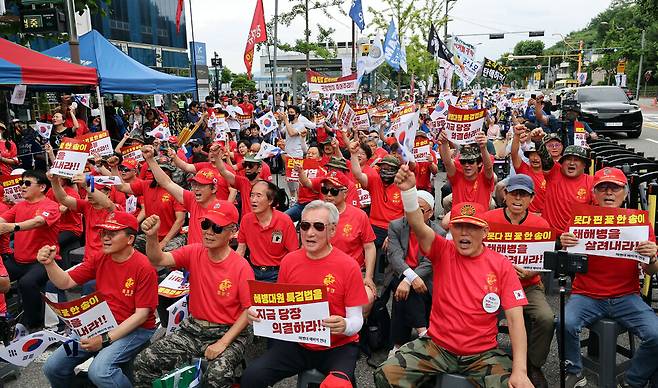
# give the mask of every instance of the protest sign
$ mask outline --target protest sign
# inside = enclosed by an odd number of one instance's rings
[[[326,287],[321,285],[276,284],[249,280],[249,284],[251,296],[252,308],[257,314],[261,322],[253,322],[254,335],[288,341],[330,347],[330,330],[322,325],[323,320],[329,317],[329,306],[326,293]]]
[[[589,147],[587,143],[587,133],[586,131],[583,123],[579,121],[575,121],[574,124],[574,128],[573,132],[574,132],[573,144],[578,146],[585,147]]]
[[[544,271],[544,251],[553,251],[555,246],[556,234],[551,229],[530,227],[519,225],[489,223],[489,232],[486,237],[484,243],[488,248],[505,256],[515,265],[527,270],[534,271]]]
[[[355,182],[355,186],[361,207],[364,207],[370,205],[372,200],[371,201],[371,196],[368,190],[364,189],[359,182]]]
[[[309,92],[318,92],[322,94],[353,94],[357,92],[358,86],[357,74],[356,72],[344,77],[330,77],[312,70],[306,70],[306,78]]]
[[[452,58],[454,65],[454,71],[464,83],[466,85],[470,85],[477,75],[481,67],[481,63],[475,61],[475,47],[467,43],[456,36],[452,38],[452,50],[454,57]]]
[[[301,165],[309,179],[313,179],[318,177],[319,169],[320,171],[319,161],[314,159],[309,159],[293,158],[289,157],[286,162],[286,180],[289,182],[299,182],[299,177],[298,172],[293,168],[297,165]]]
[[[80,137],[84,141],[91,144],[89,152],[92,155],[97,154],[101,156],[109,156],[113,155],[114,151],[108,131],[100,131],[102,132],[89,133]]]
[[[67,138],[63,138],[55,159],[50,170],[52,174],[68,178],[71,178],[75,175],[83,172],[89,155],[90,144],[81,140]]]
[[[649,240],[649,219],[647,211],[621,208],[609,208],[587,205],[579,205],[574,208],[569,230],[579,239],[577,246],[567,248],[567,252],[638,261],[644,263],[648,263],[650,258],[638,254],[635,250],[640,242]]]
[[[4,197],[14,203],[20,202],[24,200],[21,194],[21,188],[19,183],[22,179],[22,175],[2,175],[0,178],[4,191]]]
[[[121,148],[120,150],[123,156],[123,159],[134,159],[138,161],[144,161],[144,159],[141,150],[142,145],[140,144],[135,144],[137,145],[126,146]]]
[[[43,330],[35,333],[25,335],[12,342],[8,346],[0,348],[0,358],[12,364],[20,367],[24,367],[28,365],[37,358],[49,347],[54,343],[67,341],[69,339],[64,336],[48,330]]]
[[[461,109],[454,106],[448,106],[448,115],[445,130],[448,140],[456,144],[469,144],[475,142],[475,137],[479,131],[481,132],[485,116],[486,109],[479,109],[475,110]]]
[[[169,318],[166,330],[166,335],[170,334],[178,330],[182,322],[188,315],[188,296],[183,296],[176,302],[167,308]]]
[[[68,302],[53,302],[44,296],[43,299],[56,315],[58,315],[73,332],[82,339],[87,339],[110,331],[118,326],[116,321],[107,303],[98,292],[96,292],[78,299]],[[132,293],[135,285],[131,278],[127,280],[125,286]]]
[[[485,56],[482,71],[482,77],[492,79],[500,83],[504,83],[505,79],[510,68],[503,65],[495,61],[488,59]]]
[[[18,84],[17,86],[16,84],[12,93],[10,103],[12,104],[19,105],[23,105],[24,101],[25,101],[27,85]]]
[[[425,137],[418,137],[415,141],[413,152],[414,158],[416,162],[425,162],[429,161],[430,154],[431,148],[431,144],[430,140]]]
[[[123,183],[120,177],[116,176],[94,176],[94,183],[96,184],[100,184],[104,185],[111,186],[119,185]]]
[[[352,125],[355,130],[361,130],[365,131],[369,130],[370,125],[370,121],[367,108],[358,108],[354,110],[355,117],[352,121]]]
[[[246,115],[244,114],[236,114],[236,119],[240,125],[240,129],[245,129],[249,127],[252,123],[253,119],[253,115],[251,114]]]
[[[353,121],[357,117],[354,111],[351,107],[346,100],[342,100],[337,111],[337,118],[336,127],[339,128],[350,127]]]
[[[175,270],[170,272],[166,278],[159,284],[158,289],[158,295],[169,298],[177,298],[189,294],[189,283],[186,279],[183,272],[179,270]]]

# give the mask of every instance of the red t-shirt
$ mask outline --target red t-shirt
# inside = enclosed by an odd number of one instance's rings
[[[367,165],[372,165],[376,161],[385,157],[389,155],[388,151],[381,147],[378,147],[374,152],[372,157],[368,160]]]
[[[222,176],[212,163],[208,162],[201,162],[193,164],[197,172],[202,169],[207,168],[212,169],[215,174],[217,178],[217,183],[216,187],[217,189],[216,194],[216,198],[220,200],[227,200],[229,196],[229,186],[226,180]],[[229,164],[224,164],[229,172],[235,173],[233,169]]]
[[[131,189],[134,194],[141,197],[145,207],[145,217],[155,214],[159,216],[161,224],[157,234],[160,240],[168,234],[172,227],[176,219],[176,212],[186,212],[185,208],[169,193],[159,185],[154,188],[150,187],[152,181],[138,181],[130,184]]]
[[[304,248],[287,254],[282,261],[277,283],[288,284],[321,285],[326,286],[329,304],[329,314],[345,317],[346,313],[346,307],[356,307],[366,305],[368,301],[359,267],[354,259],[338,249],[333,249],[326,257],[319,259],[309,259]],[[358,334],[348,337],[341,334],[331,334],[331,348],[358,341]],[[310,344],[300,344],[311,350],[321,351],[328,349],[327,347]]]
[[[319,193],[310,188],[308,188],[300,184],[298,191],[298,197],[297,202],[301,204],[308,203],[314,200],[321,198]],[[316,178],[322,178],[326,176],[326,171],[322,168],[317,168]]]
[[[59,245],[58,241],[59,227],[58,223],[60,219],[61,215],[58,204],[47,197],[39,201],[31,203],[27,201],[19,202],[2,214],[1,218],[10,223],[16,223],[32,219],[39,215],[44,219],[46,223],[40,227],[29,230],[24,230],[14,233],[14,246],[19,249],[15,249],[14,256],[16,263],[25,264],[36,262],[38,250],[45,245],[55,245],[59,255]]]
[[[405,259],[405,262],[410,268],[415,269],[418,265],[419,252],[420,248],[417,238],[413,230],[410,230],[409,235],[409,239],[408,246],[407,255]]]
[[[364,211],[354,206],[347,204],[345,210],[340,214],[335,236],[331,240],[331,244],[356,260],[360,268],[364,267],[365,261],[364,244],[375,241],[376,238],[368,217]]]
[[[639,284],[638,279],[640,274],[638,262],[634,260],[624,259],[618,259],[593,255],[588,255],[588,269],[587,273],[577,274],[572,285],[572,293],[584,295],[596,299],[601,299],[616,298],[628,295],[639,293]],[[656,237],[652,226],[649,224],[649,241],[655,241]]]
[[[476,179],[472,181],[467,180],[464,175],[463,170],[458,169],[452,177],[447,176],[452,188],[452,202],[453,206],[463,202],[473,202],[481,204],[485,209],[489,209],[491,195],[495,187],[494,178],[487,179],[483,171],[478,172]]]
[[[382,180],[377,172],[373,169],[368,175],[368,185],[367,190],[369,191],[371,198],[370,218],[372,225],[387,229],[390,222],[403,216],[404,212],[401,200],[401,192],[397,185],[393,183],[385,187]]]
[[[522,174],[528,175],[533,181],[534,185],[535,195],[532,201],[529,206],[529,211],[536,213],[542,213],[545,203],[547,182],[543,171],[536,173],[528,164],[524,162],[520,166],[516,171],[517,173]]]
[[[556,163],[553,167],[547,174],[547,189],[542,217],[546,219],[551,227],[560,232],[566,231],[569,223],[572,212],[572,208],[574,204],[587,204],[591,203],[592,199],[593,177],[584,173],[576,178],[568,178],[562,173],[560,165]]]
[[[158,304],[158,281],[156,272],[145,255],[135,249],[129,259],[120,263],[114,261],[110,255],[101,254],[92,257],[68,272],[72,279],[78,284],[83,284],[91,280],[96,280],[96,289],[106,301],[118,324],[120,324],[134,314],[137,308],[150,308],[149,314],[147,319],[140,327],[147,329],[155,329],[155,310]]]
[[[195,200],[195,196],[193,192],[185,189],[183,198],[184,198],[183,206],[189,213],[189,224],[187,240],[187,244],[202,243],[202,237],[201,222],[207,211],[207,209],[203,207]]]
[[[234,188],[238,190],[240,194],[241,202],[241,217],[243,217],[247,214],[251,212],[251,205],[250,196],[252,188],[252,184],[245,176],[235,175],[235,181]]]
[[[77,210],[83,215],[85,230],[85,248],[84,261],[92,257],[99,256],[103,254],[102,250],[101,229],[96,226],[106,221],[108,215],[113,212],[106,209],[96,209],[90,204],[88,200],[77,199],[76,202]],[[119,205],[115,205],[118,211],[122,209]]]
[[[8,159],[12,159],[17,160],[17,146],[13,141],[9,140],[9,149],[7,149],[6,144],[6,140],[0,140],[0,157]],[[14,165],[10,165],[5,163],[0,162],[0,175],[10,175],[12,170],[14,169]]]
[[[272,179],[271,170],[268,164],[264,162],[261,162],[261,169],[258,176],[260,180],[264,180],[272,183]],[[236,173],[241,176],[246,177],[246,173],[241,160],[240,162],[236,162],[236,166],[235,166],[237,171]]]
[[[152,180],[154,179],[152,171],[151,172],[147,163],[143,163],[140,168],[139,171],[138,177],[142,180]]]
[[[194,318],[216,323],[232,324],[237,320],[244,310],[251,306],[250,293],[247,282],[254,279],[253,271],[247,261],[232,250],[224,260],[218,263],[211,261],[208,255],[208,251],[200,244],[193,244],[171,251],[177,267],[184,267],[190,271],[189,312]]]
[[[484,214],[483,217],[488,223],[505,224],[511,224],[506,215],[503,208],[491,210]],[[522,220],[521,225],[529,227],[544,228],[550,228],[550,227],[547,221],[541,217],[529,212],[524,220]],[[541,283],[541,276],[538,274],[528,279],[520,279],[521,283],[524,288]]]
[[[77,121],[79,125],[78,129],[76,131],[76,138],[77,138],[86,134],[89,133],[89,129],[86,122],[82,119],[80,118],[76,118]],[[73,128],[73,124],[72,117],[68,117],[65,121],[64,126],[68,128]]]
[[[423,162],[417,162],[415,170],[416,181],[416,185],[417,189],[421,190],[432,191],[432,186],[431,176],[432,174],[430,168],[431,164],[437,163],[437,159],[434,151],[430,151],[430,155],[431,161]]]
[[[464,257],[458,253],[453,242],[437,235],[427,256],[433,262],[433,284],[432,307],[428,334],[437,345],[459,356],[479,354],[497,347],[497,314],[500,306],[505,310],[528,304],[525,294],[510,260],[486,247],[481,255],[474,257]],[[489,312],[485,308],[485,301],[489,301],[487,305]]]
[[[254,107],[254,105],[250,103],[242,103],[238,105],[242,110],[245,116],[246,115],[253,115]]]
[[[69,209],[61,215],[59,222],[59,231],[70,231],[79,237],[82,235],[83,230],[81,213],[77,211],[73,211]],[[67,195],[77,200],[80,199],[79,192],[73,187],[65,185],[64,190]],[[51,189],[47,191],[46,197],[54,202],[57,202],[53,191]]]
[[[0,254],[9,254],[13,253],[10,246],[10,241],[11,233],[6,233],[2,235],[0,235]],[[2,214],[11,208],[9,205],[3,202],[0,202],[0,214]],[[3,297],[4,299],[4,294]]]
[[[240,225],[238,236],[238,242],[247,244],[250,254],[250,262],[255,266],[279,266],[283,257],[289,253],[298,249],[299,245],[298,237],[294,224],[289,216],[277,210],[272,210],[272,218],[269,225],[265,227],[261,226],[255,214],[251,212],[243,216]]]

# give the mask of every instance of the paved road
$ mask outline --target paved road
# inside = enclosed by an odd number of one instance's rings
[[[628,139],[625,134],[606,134],[606,135],[633,148],[637,151],[644,152],[645,156],[651,156],[658,157],[658,107],[652,106],[651,103],[644,103],[640,106],[642,107],[644,121],[642,135],[637,139]]]

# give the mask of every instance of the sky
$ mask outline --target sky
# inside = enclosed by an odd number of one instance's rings
[[[585,27],[590,20],[608,7],[611,0],[553,0],[546,2],[538,2],[523,0],[457,0],[452,6],[448,31],[451,35],[524,31],[546,31],[542,39],[548,48],[562,39],[558,34],[564,35]],[[246,72],[243,60],[244,48],[257,0],[192,0],[195,40],[207,43],[207,57],[209,62],[215,50],[223,60],[223,64],[236,73]],[[527,34],[513,34],[499,40],[489,40],[488,36],[462,37],[465,41],[477,46],[476,57],[498,58],[503,52],[511,52],[518,41],[528,39]],[[334,41],[346,41],[351,39],[351,19],[333,10],[331,20],[320,11],[312,11],[309,16],[309,22],[312,40],[317,34],[317,24],[337,29],[333,36]],[[300,17],[289,27],[280,25],[278,34],[280,42],[291,43],[303,37],[304,20]],[[368,23],[372,21],[372,16],[367,10],[368,6],[377,9],[385,8],[382,0],[362,0],[366,25],[365,35],[386,34]],[[275,0],[263,0],[266,23],[273,19]],[[289,0],[279,0],[279,13],[289,10],[293,2]],[[188,40],[192,40],[189,19],[189,2],[185,2],[187,9]],[[260,53],[255,53],[253,71],[258,72]],[[348,12],[351,1],[345,0],[344,9]],[[432,15],[433,19],[439,20],[443,15]]]

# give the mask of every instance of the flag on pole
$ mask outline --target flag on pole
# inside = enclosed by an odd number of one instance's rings
[[[193,388],[202,386],[201,385],[201,379],[202,375],[201,366],[201,358],[200,358],[196,360],[195,369],[195,373],[194,380],[190,382],[188,388]]]
[[[49,139],[50,137],[53,125],[49,123],[46,123],[37,121],[35,124],[35,129],[39,134],[41,136],[46,139]]]
[[[428,39],[428,45],[427,49],[429,53],[442,59],[452,64],[451,55],[448,51],[445,45],[441,40],[438,35],[433,24],[431,24],[430,32]]]
[[[384,46],[384,53],[386,62],[393,68],[397,71],[401,70],[400,69],[401,55],[401,47],[398,32],[393,19],[392,18],[385,37]]]
[[[167,125],[161,124],[155,128],[148,132],[146,132],[146,134],[155,138],[161,141],[168,141],[171,136],[171,133]]]
[[[406,54],[406,47],[403,45],[401,45],[400,64],[400,68],[406,73],[408,72]]]
[[[357,58],[357,72],[359,81],[363,75],[371,73],[373,71],[385,61],[384,52],[381,37],[377,36],[374,40],[370,48],[369,52],[367,56],[361,56]]]
[[[90,108],[90,99],[91,95],[89,94],[74,94],[73,96],[75,101],[83,105],[88,108]]]
[[[264,19],[264,14],[262,0],[257,0],[257,2],[250,30],[249,32],[244,54],[244,62],[246,66],[248,78],[251,79],[251,71],[253,60],[254,48],[257,43],[265,42],[267,40],[266,27]]]
[[[365,23],[363,15],[362,4],[361,0],[352,0],[352,4],[349,13],[349,15],[356,25],[359,27],[360,31],[363,31],[365,27]]]
[[[182,14],[184,10],[184,0],[178,0],[178,2],[176,14],[176,29],[177,33],[180,33],[180,22]]]
[[[258,152],[254,157],[254,159],[262,160],[268,158],[275,156],[278,156],[282,151],[280,148],[268,143],[264,141],[261,142],[260,148]]]
[[[268,134],[278,127],[276,119],[273,113],[270,111],[264,115],[259,118],[255,119],[255,123],[259,126],[262,137]]]

